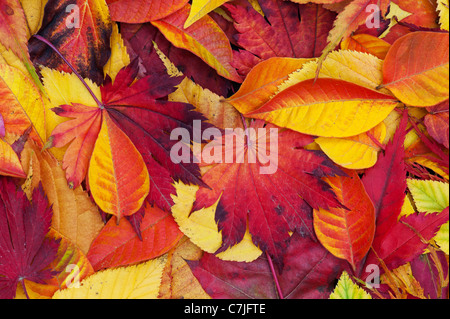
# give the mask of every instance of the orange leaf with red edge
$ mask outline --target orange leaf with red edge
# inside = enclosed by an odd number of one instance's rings
[[[142,241],[132,227],[128,220],[123,219],[117,225],[117,218],[112,218],[94,241],[87,255],[88,258],[96,271],[101,269],[122,266],[144,261],[158,257],[166,253],[176,245],[183,235],[179,229],[171,214],[163,211],[146,203],[144,207],[144,216],[141,223],[141,227]]]
[[[0,0],[0,44],[11,50],[18,58],[29,60],[29,55],[28,50],[26,45],[27,41],[27,24],[23,9],[19,1],[20,0]]]
[[[391,46],[388,42],[368,34],[356,34],[344,40],[341,44],[341,48],[345,50],[352,50],[367,53],[374,55],[383,60],[386,56]]]
[[[218,74],[230,80],[241,83],[242,80],[236,71],[231,65],[233,58],[233,53],[230,42],[226,35],[215,21],[210,16],[205,16],[191,26],[185,29],[184,24],[188,17],[190,12],[190,5],[187,5],[183,8],[162,20],[154,21],[151,23],[157,27],[164,36],[175,46],[179,48],[185,49],[200,57],[203,61],[216,70]]]
[[[449,38],[447,33],[425,32],[414,32],[402,37],[395,42],[389,51],[386,57],[383,69],[384,80],[383,81],[383,86],[387,87],[394,95],[404,103],[408,105],[420,107],[429,107],[441,103],[449,98]]]
[[[429,134],[438,142],[444,145],[448,150],[449,146],[449,100],[446,101],[437,105],[426,109],[430,112],[425,117],[424,123],[427,128]]]
[[[346,259],[352,266],[355,269],[368,252],[372,244],[375,232],[375,208],[362,183],[359,177],[355,171],[345,170],[349,177],[330,177],[326,179],[336,194],[337,197],[346,208],[332,208],[328,210],[320,209],[314,211],[314,227],[316,235],[322,244],[335,256],[339,258]]]

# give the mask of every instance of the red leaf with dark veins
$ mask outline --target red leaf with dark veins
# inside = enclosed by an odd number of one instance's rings
[[[258,57],[259,61],[274,57],[312,58],[320,56],[327,43],[327,38],[337,14],[325,9],[323,5],[311,4],[300,5],[288,1],[272,0],[263,0],[259,2],[266,17],[262,16],[251,7],[224,5],[230,12],[235,21],[235,27],[240,34],[237,35],[237,43],[248,52]],[[242,60],[248,63],[250,54],[236,51],[236,56],[243,54],[248,55],[243,58],[235,58],[234,65],[242,75],[246,75],[245,71],[249,67],[244,67],[238,62]]]
[[[215,142],[222,147],[222,163],[214,165],[203,177],[203,181],[209,185],[211,189],[202,188],[198,191],[193,210],[211,206],[220,198],[215,217],[223,237],[223,250],[241,241],[248,225],[254,243],[273,257],[279,266],[282,261],[282,256],[287,246],[290,230],[314,237],[312,221],[312,208],[342,207],[329,185],[320,178],[327,176],[346,175],[322,153],[305,150],[304,146],[312,142],[313,138],[290,130],[280,130],[277,141],[272,140],[269,130],[278,132],[278,128],[271,125],[265,125],[263,121],[255,121],[250,128],[250,143],[245,142],[246,138],[244,132],[236,132]],[[263,173],[262,168],[268,168],[268,163],[272,166],[277,166],[275,170]],[[231,149],[227,141],[232,136],[236,141]],[[225,160],[233,153],[234,161]],[[252,129],[259,134],[252,135]],[[262,128],[262,135],[258,132]]]
[[[0,293],[0,298],[6,298],[11,299],[15,297],[17,285],[25,279],[34,282],[41,283],[55,275],[48,267],[56,256],[59,245],[59,241],[46,237],[50,227],[53,214],[41,185],[33,191],[31,204],[28,200],[24,192],[16,186],[12,179],[0,176]]]

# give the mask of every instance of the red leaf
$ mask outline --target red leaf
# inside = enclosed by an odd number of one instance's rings
[[[22,190],[17,188],[12,179],[0,177],[0,232],[3,236],[0,236],[0,298],[14,298],[18,283],[25,279],[33,282],[42,283],[52,277],[53,273],[48,267],[56,256],[60,241],[46,238],[52,220],[52,211],[41,186],[34,191],[32,197],[32,203],[30,203]]]
[[[218,164],[209,170],[202,178],[212,189],[200,188],[193,210],[211,206],[220,198],[215,217],[223,236],[223,250],[241,241],[246,230],[247,221],[254,243],[264,251],[268,251],[274,257],[276,262],[280,264],[289,236],[289,231],[298,231],[303,234],[313,236],[312,217],[312,208],[342,207],[332,190],[321,178],[327,176],[333,176],[345,174],[320,152],[307,151],[302,147],[312,142],[312,137],[288,130],[280,131],[278,135],[278,141],[274,141],[269,132],[270,130],[278,132],[278,128],[270,125],[264,126],[264,121],[253,122],[251,129],[263,129],[263,134],[253,135],[249,130],[251,146],[245,141],[244,133],[234,132],[216,142],[223,147],[222,157],[227,163]],[[268,162],[273,166],[277,164],[276,170],[266,174],[262,174],[261,168],[268,165],[261,162]],[[237,137],[232,149],[227,141],[232,136]],[[232,154],[235,158],[234,162],[225,159]],[[278,149],[274,150],[272,143],[278,143]],[[256,156],[256,161],[250,161],[250,156]],[[270,155],[266,154],[270,149]]]
[[[426,116],[424,122],[427,128],[429,134],[439,143],[443,145],[448,149],[449,147],[449,100],[432,107],[426,109],[431,113]]]
[[[102,269],[127,265],[147,260],[161,256],[175,246],[183,235],[177,225],[170,213],[165,212],[156,207],[152,207],[147,203],[145,206],[145,214],[140,225],[140,229],[142,234],[142,241],[138,236],[133,227],[126,219],[122,219],[117,226],[117,218],[112,218],[93,242],[87,256],[95,271]]]
[[[377,233],[373,243],[372,249],[367,258],[366,265],[372,264],[377,265],[381,265],[382,260],[387,268],[392,270],[412,260],[422,254],[428,245],[428,243],[422,240],[429,241],[434,237],[442,225],[448,221],[449,217],[449,208],[447,207],[443,212],[430,214],[417,214],[404,217],[393,225],[389,231],[385,233]]]
[[[230,11],[235,21],[235,26],[239,34],[236,42],[248,52],[263,60],[274,57],[312,58],[320,56],[327,43],[327,36],[333,25],[336,14],[328,10],[324,9],[322,5],[313,4],[299,5],[288,1],[270,0],[259,1],[265,15],[265,18],[251,7],[224,5]],[[235,63],[241,74],[246,75],[245,71],[248,67],[248,62],[245,68],[240,63]],[[244,58],[237,57],[236,62],[240,60],[249,61],[248,53],[235,53],[239,55],[244,54]]]
[[[318,243],[306,238],[301,238],[298,234],[294,234],[283,261],[284,267],[281,273],[276,270],[276,275],[284,299],[325,299],[329,297],[340,274],[346,267],[346,262],[338,259],[332,255]],[[243,263],[222,261],[210,254],[204,254],[201,260],[188,262],[193,273],[207,293],[214,299],[278,299],[276,284],[267,259],[263,256],[251,263]]]
[[[369,196],[374,203],[377,220],[376,236],[388,232],[396,224],[404,202],[407,187],[406,180],[406,166],[404,161],[405,153],[403,145],[405,140],[407,123],[408,123],[408,112],[405,110],[400,124],[391,142],[386,146],[385,153],[381,154],[376,165],[370,169],[368,169],[362,179],[362,181]]]

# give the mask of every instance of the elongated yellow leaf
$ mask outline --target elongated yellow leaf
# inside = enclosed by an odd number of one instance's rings
[[[37,33],[41,27],[44,14],[45,5],[47,4],[48,0],[20,0],[20,2],[24,11],[27,22],[28,30],[28,37]]]
[[[381,123],[399,103],[393,98],[351,83],[339,80],[322,78],[316,81],[312,80],[301,82],[281,92],[259,109],[245,115],[246,116],[265,120],[281,127],[285,127],[306,134],[324,137],[344,137],[355,136],[368,131]]]
[[[341,276],[335,289],[331,295],[330,295],[329,299],[372,299],[372,297],[364,290],[352,281],[349,276],[347,272],[344,271]]]
[[[440,229],[434,238],[434,239],[441,249],[443,251],[448,255],[449,255],[449,222],[448,222],[443,225],[442,225]]]
[[[152,260],[145,263],[132,266],[113,269],[109,269],[104,271],[98,272],[82,281],[80,288],[71,288],[57,291],[54,295],[52,299],[157,299],[162,275],[167,259],[166,255],[157,259]]]
[[[88,175],[91,192],[96,202],[104,212],[115,215],[119,220],[121,216],[129,216],[137,212],[142,206],[145,199],[149,195],[150,184],[148,171],[141,155],[128,137],[119,129],[106,112],[103,115],[102,126],[94,148],[89,167]]]
[[[448,31],[449,31],[449,0],[438,0],[437,3],[437,9],[439,13],[439,17],[440,21],[441,29]]]
[[[203,17],[223,4],[229,1],[230,0],[193,0],[191,9],[190,14],[184,25],[184,28],[187,28]]]

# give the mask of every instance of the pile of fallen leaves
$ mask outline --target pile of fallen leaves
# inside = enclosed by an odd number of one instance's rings
[[[0,0],[0,225],[0,298],[449,298],[449,220],[449,0],[291,0],[169,0]],[[270,145],[271,158],[249,160],[256,147],[269,142],[269,133],[253,136],[250,132],[276,132],[277,143]],[[173,161],[173,149],[186,154],[189,161]],[[277,165],[268,175],[261,172],[272,158]],[[190,137],[181,141],[172,137],[174,132],[188,132]],[[203,155],[212,153],[220,161],[210,162]],[[229,137],[236,142],[229,153]]]

